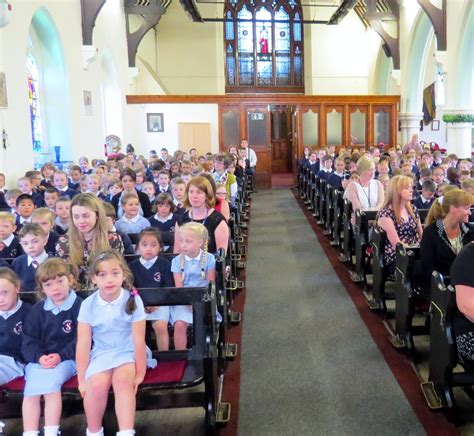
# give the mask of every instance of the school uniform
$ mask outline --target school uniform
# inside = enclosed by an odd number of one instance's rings
[[[156,184],[156,192],[157,194],[166,193],[171,193],[171,189],[170,185],[162,186],[158,184]]]
[[[149,288],[174,287],[174,279],[171,270],[171,262],[164,258],[157,256],[147,261],[141,257],[133,261],[128,265],[134,277],[134,286],[138,288]],[[170,318],[170,306],[160,306],[156,311],[146,314],[146,319],[151,321],[162,320],[168,322]]]
[[[318,174],[320,170],[320,165],[319,161],[312,162],[308,160],[306,166],[308,168],[315,174]]]
[[[332,186],[336,189],[340,191],[343,191],[342,182],[345,178],[344,173],[340,174],[336,172],[334,172],[329,175],[327,179],[327,183]]]
[[[429,200],[427,200],[421,195],[419,195],[418,197],[414,199],[413,204],[417,209],[429,209],[435,200],[435,197],[433,197]]]
[[[22,217],[21,215],[18,215],[17,214],[15,223],[16,227],[15,234],[18,234],[20,230],[25,222],[31,222],[31,216],[27,218]]]
[[[26,318],[31,308],[30,304],[18,300],[16,306],[10,311],[0,311],[0,386],[16,378],[24,375],[24,360],[21,353],[22,335],[23,326]]]
[[[179,221],[181,221],[181,219],[185,212],[185,209],[183,205],[183,201],[180,201],[174,198],[173,197],[173,202],[176,207],[176,211],[173,213],[177,216],[178,216]]]
[[[115,227],[120,231],[129,234],[133,234],[140,233],[140,231],[146,228],[150,227],[150,222],[145,218],[139,215],[137,215],[130,219],[125,216],[115,222]]]
[[[47,243],[45,247],[45,250],[49,257],[56,257],[56,244],[60,235],[55,231],[53,230],[49,232],[48,239]]]
[[[67,186],[67,187],[61,189],[57,188],[55,189],[58,189],[60,197],[67,197],[71,199],[79,192],[77,191],[72,189]]]
[[[60,218],[56,216],[55,221],[54,231],[60,235],[62,235],[66,234],[68,230],[69,224],[63,225],[65,224],[61,223]]]
[[[39,192],[33,191],[28,194],[31,196],[34,203],[37,209],[38,208],[43,207],[44,203],[44,199],[42,195]]]
[[[27,364],[25,370],[25,385],[24,396],[40,395],[60,391],[63,384],[76,374],[75,353],[77,334],[77,319],[82,301],[71,289],[69,296],[59,308],[48,298],[35,304],[31,310],[23,328],[22,353]],[[45,369],[39,363],[39,357],[57,352],[62,360],[55,368]]]
[[[143,303],[139,296],[135,296],[136,308],[132,314],[127,314],[124,309],[130,294],[128,290],[122,289],[119,295],[115,300],[108,302],[102,299],[98,290],[84,301],[79,312],[78,321],[91,325],[93,343],[90,355],[90,360],[85,376],[86,380],[95,374],[115,368],[125,364],[135,362],[134,349],[132,338],[132,324],[146,319]],[[156,360],[147,358],[147,366],[152,368],[156,367]]]
[[[170,213],[166,218],[162,218],[157,214],[150,218],[149,217],[149,222],[151,226],[157,228],[162,232],[174,232],[176,223],[180,224],[179,218],[176,214]]]
[[[120,237],[122,240],[123,245],[124,249],[123,254],[126,255],[131,255],[135,254],[135,252],[132,241],[128,234],[123,232],[119,231],[114,227],[112,231],[117,233]]]
[[[320,179],[325,180],[327,181],[329,177],[332,173],[332,169],[328,169],[324,168],[317,173],[317,175]]]
[[[68,188],[75,191],[79,191],[80,187],[80,182],[78,182],[76,183],[71,180],[68,183]]]
[[[10,209],[10,208],[6,202],[5,197],[6,190],[2,190],[4,189],[0,190],[0,210],[9,211]]]
[[[22,285],[21,292],[31,292],[35,291],[36,287],[35,276],[37,268],[49,257],[45,250],[43,253],[34,260],[30,255],[24,254],[14,259],[12,264],[12,268],[17,274],[21,280]]]
[[[148,217],[152,215],[151,206],[148,196],[144,193],[140,191],[135,190],[140,202],[141,212],[140,210],[140,215],[143,215],[144,217]],[[123,214],[123,210],[120,203],[122,196],[126,191],[121,191],[123,192],[118,193],[113,197],[111,202],[115,209],[117,217],[121,218]]]
[[[184,273],[183,287],[202,287],[208,285],[207,272],[215,268],[216,263],[213,255],[207,252],[206,260],[203,272],[201,257],[204,251],[200,250],[198,255],[194,259],[186,255],[179,255],[172,260],[171,267],[171,271],[174,273]],[[189,324],[193,324],[193,314],[192,307],[184,306],[171,306],[170,313],[170,321],[172,325],[177,321],[183,321]],[[181,262],[182,256],[184,256],[184,271],[181,270]],[[219,322],[223,319],[218,312],[217,315],[217,321]],[[201,276],[204,271],[204,278]]]
[[[0,242],[0,259],[15,258],[24,253],[17,237],[13,233],[7,238]]]

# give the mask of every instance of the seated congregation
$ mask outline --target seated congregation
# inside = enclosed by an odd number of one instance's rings
[[[242,257],[245,253],[244,239],[253,173],[247,158],[247,144],[244,140],[241,148],[231,147],[234,153],[199,156],[194,148],[188,153],[177,151],[172,157],[162,148],[160,159],[153,150],[148,159],[135,153],[130,145],[127,154],[104,160],[81,158],[78,165],[65,163],[61,169],[50,163],[43,164],[40,171],[29,171],[16,182],[17,189],[4,190],[7,178],[0,173],[0,372],[0,418],[18,417],[18,409],[8,407],[9,401],[22,400],[23,435],[32,436],[40,434],[41,409],[44,401],[44,436],[59,435],[64,393],[82,401],[87,423],[86,435],[104,435],[103,421],[111,389],[114,395],[119,436],[134,435],[136,408],[199,407],[205,411],[205,434],[215,434],[217,423],[230,420],[230,406],[219,398],[227,360],[236,357],[236,346],[226,341],[227,328],[240,321],[240,314],[232,311],[233,294],[244,286],[238,279],[239,270],[245,267]],[[202,393],[187,393],[186,388],[203,385]]]
[[[474,175],[471,156],[460,159],[454,154],[445,155],[439,150],[432,150],[428,144],[420,144],[415,134],[411,141],[403,147],[350,147],[310,149],[306,147],[298,166],[298,189],[299,195],[338,254],[339,260],[347,265],[350,279],[361,286],[369,308],[381,314],[381,321],[389,334],[387,339],[398,349],[404,351],[400,358],[410,357],[422,381],[421,388],[430,409],[447,409],[451,414],[456,411],[455,387],[462,387],[470,398],[474,381],[474,271],[473,267],[474,233]],[[420,368],[426,369],[428,376],[423,377]],[[418,349],[424,347],[425,355]]]

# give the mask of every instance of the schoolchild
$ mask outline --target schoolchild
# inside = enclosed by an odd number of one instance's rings
[[[60,196],[59,192],[56,188],[52,187],[47,187],[44,193],[44,201],[46,206],[50,211],[54,213],[55,209],[56,202],[57,202]]]
[[[45,247],[45,251],[47,252],[48,256],[52,257],[56,256],[56,251],[55,247],[60,235],[54,230],[55,224],[55,220],[54,215],[49,209],[45,208],[39,208],[34,211],[31,217],[31,222],[34,223],[39,224],[47,234],[47,243]]]
[[[194,222],[190,222],[181,226],[179,232],[180,254],[173,259],[171,267],[173,274],[176,287],[195,287],[206,286],[209,281],[215,280],[216,274],[214,256],[208,252],[208,232],[204,225]],[[186,349],[187,343],[187,330],[189,326],[193,321],[193,316],[192,307],[188,306],[172,306],[170,316],[170,321],[174,326],[174,339],[175,349],[180,350]]]
[[[28,177],[22,177],[18,179],[17,184],[18,188],[21,192],[21,194],[25,194],[30,196],[32,199],[34,203],[35,207],[42,207],[43,203],[43,198],[41,194],[33,190],[33,186],[30,178]]]
[[[64,197],[60,197],[57,201],[55,207],[55,212],[56,216],[55,223],[55,230],[59,235],[63,235],[67,233],[70,221],[70,211],[71,199]]]
[[[18,239],[14,233],[16,228],[14,215],[8,212],[0,212],[0,259],[15,258],[23,253],[20,243]]]
[[[32,223],[26,223],[20,231],[18,237],[24,254],[14,259],[12,264],[12,268],[20,278],[22,282],[22,292],[32,292],[36,289],[35,275],[39,266],[48,259],[48,255],[45,250],[47,239],[47,234],[40,225]]]
[[[174,280],[171,271],[171,264],[169,260],[159,256],[162,246],[161,236],[159,230],[154,228],[149,228],[141,231],[138,240],[138,251],[140,258],[131,262],[129,266],[134,278],[134,286],[137,288],[149,288],[174,287]],[[162,306],[158,307],[146,307],[147,315],[146,319],[152,321],[152,326],[156,334],[158,350],[163,351],[169,350],[169,343],[168,324],[170,317],[170,306]]]
[[[186,197],[186,183],[180,178],[178,177],[171,180],[171,192],[173,199],[173,201],[176,207],[176,214],[181,216],[185,213],[184,205]]]
[[[178,217],[173,213],[176,211],[176,207],[170,194],[166,193],[162,193],[157,196],[154,207],[156,212],[149,220],[151,226],[157,228],[162,232],[174,232],[175,225],[178,221]]]
[[[25,386],[22,410],[24,431],[23,436],[34,436],[39,434],[39,423],[41,411],[41,396],[45,399],[45,421],[44,436],[54,436],[60,434],[59,429],[62,407],[61,386],[76,374],[75,354],[77,331],[77,318],[82,300],[78,297],[74,291],[75,276],[69,265],[64,260],[57,258],[50,258],[37,269],[36,281],[40,295],[43,299],[33,306],[25,322],[23,330],[22,353],[27,364],[25,368]]]
[[[22,333],[23,326],[28,313],[31,308],[30,304],[23,302],[19,299],[20,284],[20,280],[16,274],[10,268],[0,268],[0,386],[3,385],[16,378],[24,376],[24,360],[21,353]]]
[[[130,291],[133,279],[130,271],[122,256],[114,251],[109,250],[101,253],[92,261],[89,270],[89,279],[97,286],[98,290],[84,301],[78,319],[77,363],[79,390],[84,399],[84,408],[86,416],[88,436],[100,436],[104,434],[102,422],[107,403],[110,386],[114,389],[115,407],[119,429],[118,436],[133,436],[136,404],[136,389],[144,379],[147,363],[147,352],[145,340],[145,322],[146,316],[143,303],[136,290]],[[150,360],[147,364],[152,367],[156,365],[156,361]]]
[[[31,195],[27,194],[22,194],[16,198],[16,204],[18,215],[16,219],[16,232],[18,233],[25,222],[26,223],[31,222],[31,216],[36,206],[33,199]]]
[[[105,198],[105,201],[111,203],[114,196],[119,193],[122,192],[122,184],[119,178],[114,178],[108,183],[107,190],[108,194]]]
[[[117,220],[115,209],[111,203],[106,202],[105,201],[103,205],[105,213],[107,222],[107,228],[108,232],[113,233],[117,233],[122,240],[123,245],[124,249],[123,254],[126,255],[135,255],[135,250],[132,241],[128,234],[120,231],[115,227],[115,223]]]
[[[158,182],[156,185],[156,192],[159,193],[163,193],[170,192],[170,184],[169,186],[170,180],[170,176],[168,171],[167,170],[163,170],[159,172],[158,177]]]
[[[120,201],[123,211],[123,217],[116,221],[115,226],[119,231],[129,234],[133,234],[138,233],[145,228],[150,227],[150,222],[139,213],[140,209],[140,202],[136,193],[125,192],[121,197]]]
[[[15,219],[18,215],[18,213],[16,203],[16,199],[22,194],[20,190],[18,189],[11,189],[5,193],[5,201],[9,207],[11,209],[9,210],[15,217]]]
[[[6,192],[9,192],[5,189],[6,181],[6,177],[4,173],[0,173],[0,210],[8,211],[9,207],[5,200],[5,196]]]
[[[416,198],[413,202],[414,206],[418,209],[429,209],[433,203],[435,199],[436,186],[434,182],[430,180],[427,180],[423,182],[422,188],[421,195]]]
[[[105,200],[106,196],[101,192],[100,188],[101,184],[101,180],[99,176],[96,174],[89,174],[87,177],[87,191],[95,195],[99,198],[103,200]]]
[[[77,191],[73,190],[74,189],[69,188],[69,184],[66,173],[63,171],[56,171],[53,176],[53,183],[55,188],[60,192],[60,196],[65,196],[70,198],[71,199],[76,195]]]
[[[335,171],[328,176],[327,180],[328,184],[332,186],[339,191],[343,191],[342,182],[345,180],[346,174],[344,170],[345,168],[345,164],[344,159],[339,157],[334,161]]]
[[[82,171],[80,166],[78,165],[72,165],[70,169],[69,179],[68,184],[69,188],[76,191],[79,191],[80,187],[80,179],[82,175]]]
[[[146,194],[148,197],[151,205],[155,200],[155,195],[156,191],[155,190],[155,186],[152,182],[148,181],[145,181],[142,185],[142,192]]]
[[[43,164],[40,171],[43,178],[40,183],[40,184],[44,189],[45,190],[48,188],[53,187],[53,182],[52,178],[56,168],[55,167],[53,163],[49,162]]]

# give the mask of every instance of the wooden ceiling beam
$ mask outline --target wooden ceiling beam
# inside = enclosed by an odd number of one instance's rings
[[[427,15],[434,29],[437,41],[437,50],[442,51],[446,51],[447,47],[447,28],[446,5],[446,0],[443,0],[441,10],[435,6],[428,0],[417,0],[419,5]]]

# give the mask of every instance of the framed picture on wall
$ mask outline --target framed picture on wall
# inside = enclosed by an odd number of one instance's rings
[[[147,132],[164,132],[164,126],[163,113],[147,113]]]
[[[431,129],[433,131],[439,131],[440,129],[440,121],[438,120],[432,120]]]
[[[1,72],[0,73],[0,108],[7,108],[8,106],[7,92],[6,85],[6,80],[5,73]]]

